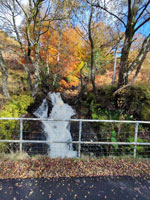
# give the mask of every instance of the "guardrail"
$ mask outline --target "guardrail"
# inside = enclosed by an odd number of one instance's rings
[[[82,144],[91,145],[134,145],[134,149],[133,154],[134,158],[136,158],[137,150],[137,146],[150,146],[150,142],[138,142],[138,132],[139,124],[150,124],[150,121],[138,121],[120,120],[99,120],[83,119],[79,119],[61,120],[57,120],[46,118],[0,118],[0,122],[2,120],[15,120],[20,121],[19,139],[13,140],[8,140],[0,139],[0,143],[19,143],[19,148],[21,153],[23,149],[23,143],[43,143],[48,144],[53,143],[69,143],[62,141],[63,142],[58,141],[36,140],[27,140],[23,139],[23,122],[26,121],[64,121],[75,122],[79,122],[79,126],[78,141],[73,141],[69,142],[70,143],[79,145],[78,146],[78,156],[80,159],[81,155],[81,146]],[[82,141],[81,137],[82,135],[82,123],[84,122],[89,123],[112,123],[131,124],[135,124],[134,137],[134,142],[122,142],[104,141]]]

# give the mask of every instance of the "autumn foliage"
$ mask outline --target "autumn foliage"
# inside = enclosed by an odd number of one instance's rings
[[[75,86],[78,85],[79,81],[78,76],[79,78],[80,71],[84,65],[83,62],[82,58],[84,57],[83,50],[84,42],[82,38],[80,36],[77,31],[77,28],[74,28],[70,26],[66,28],[63,29],[65,30],[56,30],[55,28],[55,24],[52,24],[52,26],[49,30],[49,31],[42,35],[40,43],[41,47],[40,54],[41,58],[44,63],[48,62],[47,63],[50,73],[59,75],[59,79],[62,86],[67,87]]]
[[[41,71],[45,70],[50,78],[55,76],[56,81],[64,88],[70,88],[73,86],[78,86],[82,78],[89,77],[90,70],[90,44],[87,37],[85,33],[81,28],[70,25],[64,25],[60,28],[58,25],[53,22],[49,25],[48,22],[44,22],[43,27],[43,33],[45,30],[45,34],[42,34],[40,38],[40,63]],[[94,43],[94,64],[96,71],[96,83],[103,82],[104,74],[111,74],[109,78],[110,79],[109,83],[111,83],[112,72],[114,63],[113,47],[116,43],[118,39],[118,35],[107,25],[102,22],[98,23],[93,22],[92,27],[92,35]],[[134,45],[133,45],[129,55],[129,62],[132,63],[138,54],[139,48],[143,39],[141,35],[137,34],[134,40]],[[22,37],[24,37],[24,44],[27,52],[27,39],[24,33],[24,27]],[[31,56],[34,61],[34,56],[33,46],[31,46]],[[21,58],[21,62],[25,64],[24,58]],[[49,26],[49,30],[47,32],[47,26]],[[119,62],[119,55],[118,57],[118,64]]]

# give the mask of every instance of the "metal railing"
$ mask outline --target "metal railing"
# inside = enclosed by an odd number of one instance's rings
[[[67,143],[77,144],[78,146],[78,157],[80,158],[81,156],[82,144],[87,145],[121,145],[125,146],[128,145],[132,145],[134,146],[133,153],[134,158],[136,158],[137,152],[137,147],[140,146],[149,146],[150,148],[150,142],[138,142],[138,133],[139,125],[142,124],[146,124],[146,125],[150,124],[150,121],[138,121],[118,120],[97,120],[83,119],[79,119],[61,120],[57,120],[46,118],[0,118],[0,121],[5,120],[15,120],[20,121],[19,139],[0,139],[0,143],[18,143],[20,152],[24,151],[23,150],[23,144],[26,143],[36,143],[40,144],[41,143],[45,144],[58,143]],[[78,141],[74,141],[74,140],[70,142],[58,141],[37,140],[29,140],[23,139],[23,122],[26,121],[60,121],[79,122],[79,126]],[[82,126],[83,122],[90,123],[112,123],[129,124],[133,124],[135,125],[134,136],[134,140],[133,142],[115,141],[117,142],[109,141],[82,141]]]

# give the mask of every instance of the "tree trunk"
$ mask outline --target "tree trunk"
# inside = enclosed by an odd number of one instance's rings
[[[114,95],[115,95],[124,89],[132,85],[135,81],[141,69],[142,65],[143,62],[146,57],[148,52],[150,52],[150,33],[145,40],[144,40],[140,51],[137,57],[136,58],[128,68],[128,75],[132,72],[133,72],[134,69],[136,69],[136,72],[131,81],[127,84],[119,88],[117,89],[119,90],[115,91]]]
[[[133,40],[133,39],[135,32],[136,18],[140,3],[140,1],[136,0],[132,2],[133,1],[129,0],[128,3],[128,16],[126,29],[125,34],[125,38],[123,46],[121,53],[121,58],[119,68],[119,75],[118,84],[118,88],[122,88],[121,87],[128,84],[128,70],[129,64],[128,62],[129,54]]]
[[[59,69],[60,57],[60,52],[62,40],[63,33],[62,35],[62,30],[58,30],[59,36],[57,48],[57,58],[56,69]],[[56,83],[57,77],[57,73],[55,73],[53,77],[53,85],[52,83],[53,87]]]
[[[4,96],[8,99],[10,98],[9,92],[8,89],[8,74],[6,65],[3,58],[1,50],[0,51],[0,64],[2,75],[2,88]]]
[[[25,63],[27,64],[24,64],[24,68],[27,75],[27,79],[28,85],[29,90],[32,91],[32,83],[30,71],[29,64]]]
[[[113,75],[112,80],[112,84],[115,84],[116,80],[116,74],[117,60],[117,54],[118,46],[116,46],[115,52],[114,65]]]
[[[31,60],[31,45],[28,46],[28,50],[26,54],[26,51],[20,37],[18,29],[16,24],[15,13],[14,14],[13,10],[11,10],[12,14],[13,25],[14,29],[17,39],[17,41],[18,41],[20,45],[20,49],[22,50],[26,64],[24,66],[25,71],[27,74],[27,79],[29,90],[32,91],[32,83],[31,78],[29,65],[32,61]],[[28,33],[29,34],[27,30],[28,30],[26,27],[27,39],[28,44],[30,44],[29,41],[29,37]],[[13,0],[13,4],[14,3],[16,2]],[[28,28],[28,23],[27,26]],[[28,22],[29,24],[29,21]]]
[[[32,96],[35,96],[37,94],[39,85],[40,75],[39,60],[39,56],[38,47],[36,51],[35,49],[35,63],[33,64],[34,68],[34,76],[33,74],[34,82],[33,87]]]
[[[41,23],[43,23],[39,20],[41,16],[40,15],[41,4],[43,0],[39,0],[34,4],[34,8],[32,10],[33,27],[33,33],[34,43],[34,47],[35,61],[33,65],[34,67],[34,76],[33,74],[34,82],[33,87],[32,96],[35,96],[37,94],[39,86],[40,76],[39,58],[39,47],[40,39],[41,33],[40,35],[41,29]]]
[[[131,46],[134,34],[132,29],[131,28],[130,26],[129,28],[127,28],[125,35],[125,39],[121,53],[121,57],[119,67],[119,72],[118,87],[119,88],[127,84],[128,82],[128,59]]]
[[[93,88],[94,93],[96,96],[96,92],[95,79],[95,74],[94,59],[94,43],[91,32],[91,28],[92,18],[93,12],[93,8],[91,8],[91,11],[89,19],[88,30],[89,34],[89,38],[91,49],[91,64],[90,62],[91,68],[91,80]]]

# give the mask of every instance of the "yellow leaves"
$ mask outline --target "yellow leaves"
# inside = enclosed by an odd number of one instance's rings
[[[49,49],[50,55],[56,55],[58,51],[56,48],[50,47]]]
[[[50,67],[50,70],[52,74],[57,73],[57,77],[62,77],[69,80],[68,82],[64,80],[60,82],[61,84],[66,86],[68,87],[71,85],[77,85],[79,81],[78,79],[80,72],[84,66],[84,63],[86,59],[86,55],[85,54],[86,48],[84,48],[85,44],[85,42],[80,35],[79,32],[82,34],[80,30],[76,27],[72,27],[72,25],[64,27],[61,31],[53,21],[48,31],[44,33],[46,34],[41,35],[40,42],[40,57],[42,61],[42,63],[48,63]],[[48,24],[45,22],[45,27],[43,26],[42,32],[43,32],[47,29],[45,28]]]
[[[85,64],[82,60],[81,62],[77,67],[77,71],[79,72],[84,66]]]
[[[0,45],[3,49],[4,45],[6,47],[10,45],[13,46],[19,46],[19,43],[14,39],[10,37],[4,32],[0,30],[0,42],[1,40]]]
[[[138,54],[138,51],[136,49],[132,49],[134,50],[130,51],[129,56],[129,62],[133,62],[136,58]]]
[[[76,76],[70,75],[69,74],[68,78],[70,82],[70,86],[77,86],[79,82],[79,80]]]
[[[109,29],[111,28],[110,27],[106,25],[102,22],[98,23],[93,23],[93,38],[96,49],[97,48],[103,45],[108,45],[108,43],[110,44],[112,40],[112,38],[110,36],[110,32],[111,30],[112,34],[113,34],[112,30]]]
[[[27,95],[19,95],[21,96],[14,95],[8,103],[2,109],[0,115],[0,117],[4,117],[11,118],[11,117],[16,118],[20,117],[21,115],[26,113],[26,110],[29,105],[33,102],[33,98]],[[16,129],[17,131],[18,127],[18,121],[14,120],[3,120],[0,122],[1,136],[2,137],[8,139],[13,138],[11,137],[18,133],[14,131]],[[0,145],[0,151],[2,147]]]

